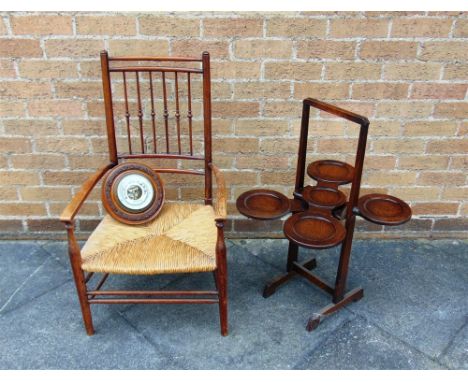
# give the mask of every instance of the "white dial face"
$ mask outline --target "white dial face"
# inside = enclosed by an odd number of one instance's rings
[[[154,194],[154,190],[150,181],[144,176],[137,174],[130,174],[123,177],[117,187],[117,195],[120,202],[127,210],[136,211],[144,210],[152,202]]]

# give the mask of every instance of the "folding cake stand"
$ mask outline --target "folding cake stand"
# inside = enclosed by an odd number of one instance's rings
[[[297,275],[303,277],[332,296],[332,303],[322,309],[308,320],[306,328],[309,332],[316,328],[324,317],[363,297],[363,290],[361,286],[345,293],[356,216],[360,216],[371,222],[382,225],[399,225],[411,220],[411,209],[404,201],[392,196],[381,194],[369,194],[359,198],[360,187],[369,123],[367,118],[315,99],[310,98],[303,100],[303,107],[295,187],[292,200],[275,190],[257,189],[248,191],[239,196],[236,204],[240,213],[250,218],[264,220],[279,219],[289,213],[293,213],[285,222],[283,229],[289,244],[286,272],[273,280],[265,286],[262,297],[270,297],[278,287]],[[321,160],[310,163],[306,173],[318,183],[314,186],[304,186],[305,166],[308,136],[310,106],[359,124],[360,130],[354,169],[350,164],[334,160]],[[297,262],[299,246],[312,249],[324,249],[334,247],[341,244],[339,263],[334,287],[310,272],[317,265],[314,258],[301,263]],[[338,186],[351,183],[349,201]]]

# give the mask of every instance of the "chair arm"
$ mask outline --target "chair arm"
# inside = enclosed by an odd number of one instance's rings
[[[226,220],[227,216],[227,202],[226,187],[224,177],[220,170],[214,164],[210,163],[209,165],[214,175],[216,182],[217,186],[216,199],[214,202],[215,220]]]
[[[112,163],[110,163],[97,171],[85,181],[81,188],[64,210],[60,217],[60,221],[68,224],[72,223],[75,216],[86,199],[94,187],[107,171],[116,165]]]

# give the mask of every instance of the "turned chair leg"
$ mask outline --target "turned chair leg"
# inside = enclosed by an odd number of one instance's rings
[[[91,336],[92,335],[94,334],[94,326],[93,326],[91,310],[87,295],[86,296],[86,291],[83,293],[79,291],[78,294],[79,299],[83,318],[84,323],[87,334]]]
[[[228,336],[228,315],[227,296],[226,267],[224,264],[223,270],[219,269],[215,270],[216,284],[219,295],[219,309],[221,332],[221,336]]]
[[[84,275],[82,271],[73,269],[73,273],[81,310],[85,328],[88,335],[94,335],[94,329],[93,325],[91,312],[90,305],[88,300],[87,291]]]
[[[68,235],[69,253],[70,262],[79,300],[86,331],[88,335],[94,335],[94,329],[92,319],[90,305],[88,300],[86,282],[84,274],[81,268],[80,251],[79,247],[74,234],[73,224],[69,222],[66,226]]]
[[[224,239],[224,221],[216,221],[217,233],[218,233],[216,247],[216,258],[217,268],[214,273],[215,274],[216,286],[218,291],[220,323],[221,327],[221,336],[228,336],[228,317],[227,294],[227,264],[226,257],[227,251]]]

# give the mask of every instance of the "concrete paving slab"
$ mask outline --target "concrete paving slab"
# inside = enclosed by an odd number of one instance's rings
[[[0,314],[12,309],[31,300],[40,295],[64,283],[68,278],[66,273],[62,267],[46,252],[37,244],[33,242],[24,242],[11,241],[7,242],[0,242]]]
[[[445,364],[452,369],[459,369],[468,370],[468,321],[461,330],[457,334],[453,339],[453,341],[448,347],[442,357],[440,357],[440,361]]]
[[[103,309],[94,309],[94,321],[99,330],[94,336],[87,336],[82,323],[80,310],[73,285],[70,281],[62,288],[56,289],[34,300],[30,303],[0,316],[0,369],[163,369],[165,356],[151,345],[146,339],[137,332],[111,307],[107,306]]]
[[[468,283],[468,244],[464,243],[412,241],[357,241],[354,247],[355,251],[350,272],[350,282],[364,286],[364,297],[359,303],[348,307],[352,311],[365,317],[370,321],[433,358],[438,357],[465,322],[468,311],[467,287]]]
[[[414,349],[402,342],[392,337],[367,321],[358,317],[346,322],[322,342],[315,350],[309,353],[294,369],[335,369],[354,370],[359,369],[378,370],[403,369],[407,370],[420,369],[443,369],[443,366],[422,353]]]

